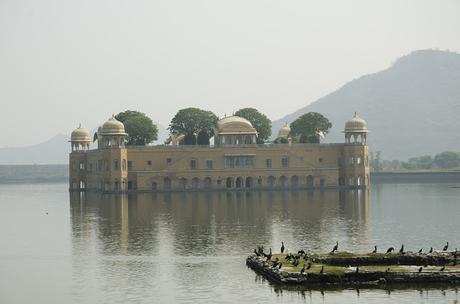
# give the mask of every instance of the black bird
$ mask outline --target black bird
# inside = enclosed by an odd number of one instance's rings
[[[318,273],[323,274],[324,272],[324,266],[322,266],[320,272]]]
[[[420,267],[418,270],[419,274],[421,271],[422,273],[423,267]]]
[[[338,241],[336,241],[336,243],[331,252],[331,253],[335,253],[338,249]]]
[[[281,253],[284,253],[285,248],[284,243],[285,242],[282,242],[281,251]]]
[[[356,273],[359,273],[359,266],[357,266],[356,269]]]
[[[278,269],[281,269],[282,265],[282,263],[280,261]]]
[[[385,272],[388,273],[390,270],[390,268],[388,267]]]
[[[272,251],[270,247],[270,250],[268,254],[266,255],[267,261],[270,261],[272,256]]]
[[[401,249],[400,247],[399,253],[404,254],[404,244],[402,244]]]
[[[255,248],[254,251],[255,255],[259,257],[261,255]]]
[[[375,244],[374,249],[372,252],[373,253],[377,253],[377,247]]]
[[[444,271],[445,270],[445,266],[443,266],[440,270],[440,271]]]
[[[300,255],[304,255],[305,253],[305,251],[303,250],[299,250],[298,253]]]
[[[423,249],[422,247],[418,252],[418,253],[422,253]]]
[[[394,247],[389,247],[386,252],[387,253],[392,253],[390,252],[394,251]]]
[[[433,253],[433,247],[430,247],[429,253]]]
[[[305,263],[303,267],[300,271],[300,274],[304,274],[306,268],[305,265]]]
[[[307,265],[307,269],[306,267],[307,270],[311,268],[312,264],[310,261]]]
[[[447,251],[449,246],[449,242],[448,241],[444,247],[443,246],[443,251]]]

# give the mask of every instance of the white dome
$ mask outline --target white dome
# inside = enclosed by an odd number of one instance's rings
[[[123,123],[119,121],[113,116],[106,122],[105,122],[99,132],[103,135],[126,135],[125,130]]]
[[[349,132],[353,133],[357,133],[368,132],[368,129],[367,122],[355,113],[354,117],[346,122],[345,125],[345,132],[349,133]]]
[[[283,127],[279,129],[278,133],[278,137],[281,138],[288,138],[291,132],[291,130],[287,123]]]
[[[71,142],[91,142],[91,138],[89,132],[85,129],[81,127],[81,125],[71,133]]]
[[[217,129],[219,133],[256,133],[256,130],[248,120],[242,117],[236,116],[230,116],[219,120],[217,123]]]

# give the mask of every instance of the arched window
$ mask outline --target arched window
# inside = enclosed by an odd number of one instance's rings
[[[170,178],[169,177],[165,177],[163,183],[163,189],[167,191],[171,190],[171,185],[172,183]]]
[[[296,188],[298,188],[299,184],[299,177],[297,176],[292,176],[291,179],[291,187],[295,189]]]
[[[307,188],[313,188],[314,186],[314,177],[312,175],[308,175],[306,179],[306,184]]]

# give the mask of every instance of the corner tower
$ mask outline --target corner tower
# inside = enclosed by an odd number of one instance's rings
[[[125,146],[127,135],[123,123],[119,121],[112,115],[97,131],[95,138],[97,138],[98,148],[98,152],[94,156],[98,159],[94,159],[96,174],[91,175],[96,179],[90,183],[93,185],[99,190],[110,192],[121,192],[128,190],[127,183],[128,162],[127,157],[127,150]]]
[[[89,132],[86,129],[82,128],[80,123],[79,127],[72,132],[70,141],[71,145],[71,152],[69,158],[69,190],[74,191],[81,191],[86,189],[87,180],[86,179],[86,172],[87,162],[86,157],[90,146],[91,140]]]
[[[349,120],[345,124],[344,132],[345,134],[345,142],[341,164],[342,168],[339,183],[342,186],[346,186],[350,188],[367,188],[370,184],[368,150],[367,141],[368,129],[367,122],[356,114]]]

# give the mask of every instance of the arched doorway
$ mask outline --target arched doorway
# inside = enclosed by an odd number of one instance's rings
[[[269,176],[267,180],[267,184],[268,188],[272,189],[273,188],[274,188],[276,180],[277,179],[273,176]]]
[[[210,190],[212,187],[212,181],[210,177],[206,177],[204,180],[204,187],[206,190]]]
[[[294,189],[298,188],[299,184],[299,177],[297,176],[292,176],[291,179],[291,187]]]
[[[280,187],[284,189],[287,188],[288,184],[288,180],[286,176],[281,176],[279,179],[279,183]]]
[[[243,188],[243,178],[241,177],[237,177],[236,180],[236,188],[239,189]]]
[[[192,185],[191,183],[192,190],[198,190],[199,188],[199,178],[195,177],[192,180]]]
[[[307,188],[314,188],[314,177],[312,175],[308,175],[306,179],[306,184]]]
[[[245,184],[245,188],[252,189],[254,187],[253,182],[253,178],[251,177],[246,177]]]
[[[171,190],[171,185],[172,183],[170,178],[169,177],[165,177],[164,180],[163,189],[167,191]]]
[[[187,179],[185,178],[181,178],[179,181],[179,189],[182,190],[186,190],[187,188]]]
[[[232,189],[233,187],[233,178],[231,177],[227,177],[226,180],[226,188],[228,189]]]

